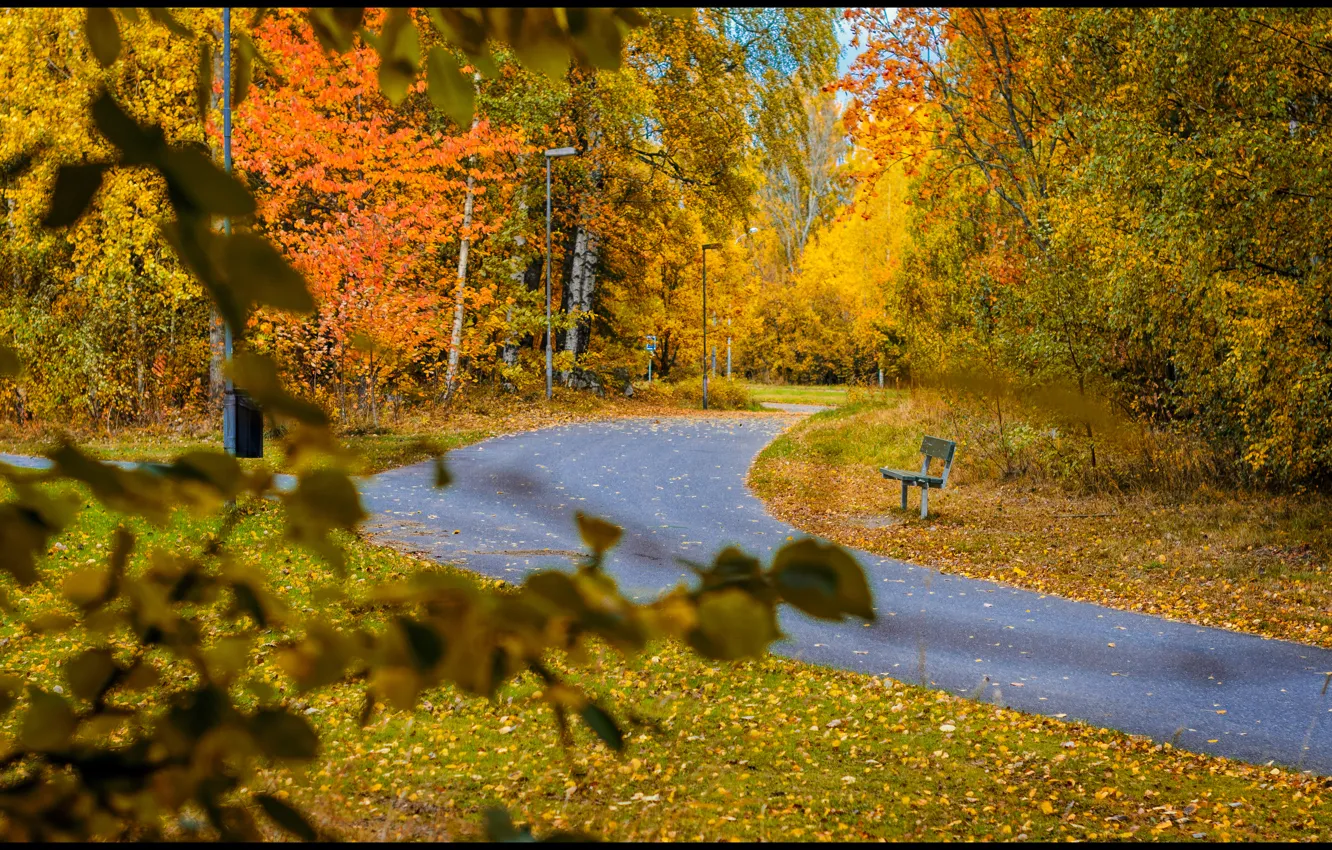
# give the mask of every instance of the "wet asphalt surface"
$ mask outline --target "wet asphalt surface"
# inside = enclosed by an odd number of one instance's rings
[[[1020,709],[1140,734],[1196,751],[1332,773],[1332,694],[1322,694],[1326,672],[1332,672],[1332,651],[1176,622],[955,576],[862,552],[854,552],[868,574],[879,617],[874,624],[818,622],[784,606],[780,622],[787,637],[773,651],[795,659],[927,685],[964,696],[982,689],[983,699]],[[570,566],[582,548],[572,515],[578,510],[622,524],[626,532],[607,564],[625,594],[643,600],[694,577],[680,558],[706,563],[724,545],[735,544],[764,559],[800,531],[769,516],[743,482],[754,456],[795,418],[770,414],[744,418],[629,420],[568,425],[486,441],[448,454],[454,485],[435,491],[429,462],[386,472],[363,483],[370,534],[429,557],[512,582],[535,570]],[[947,511],[946,493],[937,506]]]
[[[948,574],[857,551],[875,597],[877,622],[822,623],[784,606],[779,623],[787,636],[773,651],[805,661],[922,684],[1020,709],[1172,741],[1186,749],[1332,774],[1332,693],[1323,692],[1332,650],[1185,624]],[[694,576],[679,559],[706,562],[725,545],[734,544],[765,560],[778,547],[803,533],[769,516],[743,482],[754,455],[797,417],[768,414],[749,417],[644,419],[575,424],[497,438],[448,453],[454,484],[442,490],[433,489],[433,466],[428,462],[385,472],[360,482],[370,536],[428,557],[515,582],[537,569],[570,568],[582,549],[573,517],[577,510],[612,520],[626,529],[606,565],[626,594],[643,601]],[[32,460],[0,455],[6,462],[36,465]],[[947,511],[946,492],[935,507]]]

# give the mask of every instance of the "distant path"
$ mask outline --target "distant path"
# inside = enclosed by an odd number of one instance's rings
[[[875,592],[879,619],[874,625],[820,623],[791,610],[782,613],[781,626],[791,639],[775,648],[789,657],[914,682],[922,681],[957,694],[971,694],[987,675],[986,695],[1016,708],[1170,740],[1187,749],[1332,772],[1332,697],[1321,696],[1325,672],[1332,671],[1332,651],[1203,627],[1033,593],[857,552]],[[492,439],[448,454],[454,485],[434,491],[429,462],[379,474],[362,486],[372,535],[436,559],[455,562],[483,574],[516,581],[535,569],[568,565],[581,548],[572,516],[579,509],[622,524],[626,532],[608,566],[628,595],[644,598],[693,578],[677,558],[705,561],[729,542],[764,557],[799,531],[769,516],[743,482],[752,459],[792,418],[766,415],[720,419],[642,419],[576,424]]]
[[[831,406],[811,404],[770,402],[764,401],[759,404],[767,410],[771,410],[790,413],[816,413],[822,411],[833,409]]]

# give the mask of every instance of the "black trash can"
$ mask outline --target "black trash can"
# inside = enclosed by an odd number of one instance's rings
[[[230,389],[226,391],[224,402],[224,418],[223,427],[224,447],[227,452],[238,458],[261,458],[263,453],[262,441],[263,421],[262,412],[256,403],[241,390]]]

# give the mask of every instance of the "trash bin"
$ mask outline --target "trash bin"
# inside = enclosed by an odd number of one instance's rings
[[[262,458],[262,437],[263,419],[260,407],[246,394],[241,390],[228,389],[224,399],[224,418],[223,427],[224,447],[227,452],[238,458]]]

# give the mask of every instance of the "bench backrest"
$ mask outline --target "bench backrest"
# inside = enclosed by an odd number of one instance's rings
[[[942,482],[941,488],[946,486],[956,448],[956,442],[924,435],[920,451],[923,456],[921,475],[928,475],[930,459],[935,458],[943,460],[944,466],[941,478]]]

